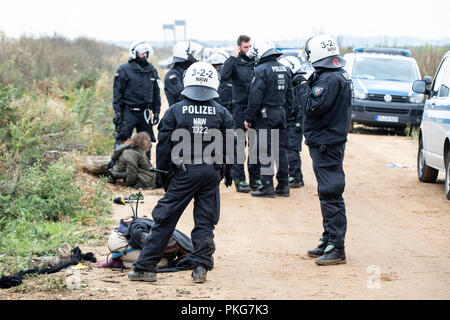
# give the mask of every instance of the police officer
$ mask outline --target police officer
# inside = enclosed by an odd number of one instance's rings
[[[279,62],[285,66],[291,71],[292,81],[292,87],[294,99],[294,106],[289,106],[288,112],[289,112],[287,121],[288,131],[288,146],[287,150],[289,166],[289,184],[290,188],[299,188],[304,186],[303,176],[301,168],[301,161],[300,152],[302,148],[302,140],[303,136],[302,131],[302,120],[303,118],[302,113],[297,96],[295,87],[299,84],[298,77],[300,75],[304,79],[301,62],[297,57],[291,56],[287,56],[279,58]]]
[[[244,124],[248,103],[250,85],[254,74],[255,58],[247,56],[251,46],[251,40],[249,36],[243,35],[239,35],[237,42],[237,46],[233,51],[232,55],[226,60],[220,71],[221,81],[227,81],[231,80],[232,86],[232,113],[236,129],[246,130]],[[250,163],[249,159],[247,163],[250,185],[246,182],[246,178],[243,164],[237,162],[232,169],[232,174],[237,192],[247,193],[258,188],[261,185],[259,165],[256,163]]]
[[[120,144],[130,138],[135,127],[138,132],[145,131],[150,135],[152,143],[156,141],[152,126],[158,124],[161,103],[160,92],[158,81],[159,77],[156,68],[146,60],[153,54],[153,50],[150,44],[144,41],[135,41],[130,46],[129,50],[130,58],[128,63],[121,65],[115,75],[113,89],[113,107],[115,114],[113,122],[116,126],[116,139],[115,148]]]
[[[288,69],[276,60],[281,54],[270,41],[264,41],[255,44],[249,54],[257,57],[258,63],[255,69],[255,74],[250,87],[249,101],[245,124],[246,129],[255,128],[258,136],[258,145],[262,145],[260,141],[264,134],[267,138],[267,142],[264,149],[258,150],[258,158],[261,165],[261,180],[262,184],[257,190],[252,192],[251,195],[257,197],[275,197],[275,195],[289,197],[289,191],[288,169],[287,148],[288,141],[287,130],[287,116],[288,114],[287,105],[294,106],[291,78]],[[279,150],[278,159],[276,159],[275,151],[275,146],[272,146],[272,129],[278,130],[279,138],[278,142]],[[278,184],[275,191],[273,185],[273,160],[277,161],[277,176]],[[271,163],[262,161],[261,156],[268,157],[272,159]]]
[[[173,67],[166,73],[164,84],[164,89],[169,105],[170,106],[182,100],[181,93],[184,89],[183,82],[183,74],[189,66],[198,61],[198,56],[203,48],[200,44],[190,41],[179,41],[173,48]]]
[[[232,83],[231,79],[225,80],[220,78],[220,84],[218,90],[219,97],[215,99],[218,103],[225,107],[231,114],[232,110]],[[213,52],[209,58],[206,60],[213,65],[215,69],[219,72],[223,65],[225,61],[229,58],[229,54],[227,52],[218,50],[220,51]]]
[[[224,162],[232,164],[225,166],[226,170],[222,170],[225,165],[217,164],[223,160],[212,162],[202,156],[211,140],[208,136],[218,132],[224,137],[222,142],[225,146],[228,136],[234,137],[234,125],[231,115],[224,107],[212,100],[218,96],[217,91],[219,83],[217,71],[207,62],[198,62],[189,67],[186,72],[184,79],[185,88],[182,92],[185,99],[171,106],[166,112],[158,128],[159,132],[156,153],[157,168],[164,170],[170,170],[174,163],[180,164],[179,158],[183,159],[186,170],[176,170],[170,180],[165,196],[159,200],[152,213],[153,219],[155,223],[146,246],[142,250],[138,259],[134,264],[134,270],[128,274],[129,280],[156,281],[156,267],[181,215],[190,202],[194,198],[194,220],[195,226],[191,234],[193,245],[193,251],[187,255],[188,264],[194,269],[192,275],[194,282],[199,283],[206,281],[206,273],[213,268],[213,255],[215,248],[213,230],[219,219],[220,200],[219,185],[223,175],[225,179],[225,185],[229,186],[233,183],[229,171],[234,160]],[[179,145],[171,140],[176,134],[188,133],[188,147],[186,152],[181,148],[181,153],[173,149]],[[221,157],[219,150],[216,155],[220,160],[223,155],[229,154],[225,148]],[[234,148],[233,141],[230,149]]]
[[[300,91],[300,102],[304,109],[304,121],[303,128],[306,144],[308,145],[313,164],[313,168],[318,184],[318,194],[320,200],[324,231],[321,239],[317,248],[308,251],[308,256],[319,258],[315,262],[319,265],[329,265],[346,263],[346,258],[344,241],[347,227],[345,204],[342,196],[345,186],[345,177],[343,169],[344,154],[351,114],[351,102],[353,95],[352,81],[344,70],[345,60],[339,56],[339,48],[335,39],[327,35],[320,35],[310,38],[306,43],[305,52],[315,71],[309,78],[307,82],[303,79]]]

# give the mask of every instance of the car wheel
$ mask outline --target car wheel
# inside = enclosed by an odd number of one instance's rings
[[[418,177],[421,182],[435,182],[437,178],[439,171],[433,168],[426,165],[424,154],[423,145],[422,139],[420,139],[417,160],[417,169]]]
[[[445,192],[448,200],[450,200],[450,149],[447,153],[446,161],[446,165],[445,183]]]

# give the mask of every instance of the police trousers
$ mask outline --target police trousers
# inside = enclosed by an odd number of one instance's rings
[[[296,122],[288,122],[288,146],[287,151],[289,166],[289,176],[294,177],[298,177],[303,178],[301,167],[302,164],[301,159],[300,152],[302,148],[302,144],[303,136],[301,128],[298,128],[295,126]]]
[[[267,117],[258,116],[255,122],[255,128],[257,132],[258,146],[258,161],[260,165],[261,175],[260,174],[262,185],[273,185],[273,169],[274,163],[277,167],[277,172],[276,177],[279,186],[284,186],[288,185],[288,178],[289,178],[287,153],[288,139],[285,107],[266,107]],[[278,139],[273,135],[275,132],[271,130],[277,130],[278,135]],[[268,158],[270,158],[271,162],[267,162]],[[272,137],[274,140],[272,143]]]
[[[116,143],[118,142],[120,143],[132,137],[133,130],[136,128],[137,133],[144,131],[148,133],[150,137],[152,142],[156,142],[156,138],[153,131],[153,127],[151,118],[147,124],[144,115],[144,110],[134,111],[130,107],[124,107],[122,124],[121,122],[120,126],[119,131],[115,138],[116,138]]]
[[[323,145],[319,147],[309,147],[309,151],[313,162],[313,168],[318,184],[318,193],[320,201],[323,221],[323,226],[324,230],[323,235],[324,240],[334,245],[339,248],[344,248],[344,243],[347,226],[346,212],[344,200],[342,196],[345,188],[345,175],[343,169],[343,163],[345,148],[345,144],[340,145]]]
[[[142,250],[137,261],[133,264],[136,269],[155,271],[157,264],[162,257],[166,246],[176,227],[177,223],[188,204],[194,199],[194,205],[193,214],[195,226],[191,233],[191,237],[193,245],[193,252],[189,253],[193,266],[201,264],[209,271],[213,268],[214,261],[212,256],[215,251],[215,247],[213,230],[218,222],[220,214],[220,198],[219,187],[221,179],[220,169],[214,165],[203,165],[193,165],[187,166],[187,172],[183,173],[178,170],[172,177],[169,185],[164,197],[158,201],[157,205],[153,208],[152,216],[155,224],[152,229],[146,245]]]
[[[233,119],[235,123],[235,129],[241,129],[246,131],[244,124],[246,113],[246,106],[236,105],[232,105],[232,113]],[[231,169],[231,173],[233,180],[245,181],[246,177],[243,163],[238,163],[236,162]],[[250,178],[250,183],[260,179],[260,169],[258,163],[254,163],[250,164],[249,161],[249,157],[247,157],[247,166]],[[245,141],[246,146],[248,141]]]

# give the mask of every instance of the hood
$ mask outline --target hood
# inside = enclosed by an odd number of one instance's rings
[[[412,82],[395,81],[385,80],[379,80],[363,79],[353,78],[354,89],[361,92],[365,92],[373,94],[386,94],[404,96],[408,96],[415,95],[412,90]]]

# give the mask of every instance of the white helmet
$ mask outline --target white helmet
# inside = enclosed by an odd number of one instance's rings
[[[301,68],[302,66],[299,59],[297,57],[293,56],[282,56],[278,61],[286,67],[287,67],[291,70],[293,74],[297,73]]]
[[[213,53],[208,57],[207,61],[213,65],[220,65],[224,64],[227,59],[229,58],[229,54],[227,52],[220,50]]]
[[[339,48],[337,42],[334,38],[329,35],[318,35],[308,39],[305,45],[305,52],[307,57],[309,61],[313,67],[336,68],[341,68],[345,66],[346,62],[343,58],[339,56]]]
[[[201,52],[203,48],[203,46],[197,43],[190,41],[179,41],[181,42],[177,42],[173,48],[173,62],[179,62],[188,61],[195,62],[199,61],[199,57]]]
[[[148,54],[147,58],[148,58],[153,55],[153,50],[150,44],[151,43],[149,43],[145,41],[134,41],[130,44],[129,51],[129,52],[131,59],[136,59],[137,53],[143,53],[147,52]]]
[[[282,53],[276,49],[274,44],[270,41],[256,41],[247,53],[247,56],[251,58],[261,59],[271,55],[275,55],[279,56],[283,54]]]
[[[210,63],[204,62],[196,62],[189,67],[186,71],[184,75],[183,81],[184,85],[184,89],[181,94],[193,100],[206,101],[219,97],[217,92],[219,85],[219,81],[218,74],[216,70]]]

